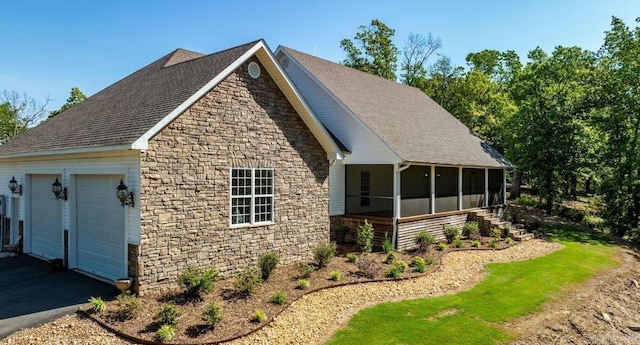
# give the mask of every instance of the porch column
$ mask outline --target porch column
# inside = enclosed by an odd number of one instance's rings
[[[462,182],[462,174],[463,168],[460,166],[458,169],[458,210],[462,210],[462,199],[463,195]]]
[[[502,204],[506,204],[506,183],[507,169],[503,169],[503,174],[502,195]]]
[[[433,214],[435,211],[435,166],[431,164],[430,169],[430,208],[429,213]]]
[[[489,179],[489,169],[487,168],[485,168],[484,181],[484,188],[485,192],[484,203],[484,207],[488,207],[489,205],[489,191],[488,187]]]
[[[401,182],[400,180],[401,176],[400,163],[393,165],[394,169],[393,180],[393,230],[392,243],[394,248],[397,248],[397,224],[401,214],[401,194]]]

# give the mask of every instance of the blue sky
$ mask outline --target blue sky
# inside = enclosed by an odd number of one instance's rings
[[[556,45],[577,46],[592,50],[598,50],[613,15],[622,18],[628,26],[635,26],[634,19],[640,16],[640,0],[541,0],[521,1],[517,0],[377,1],[326,0],[320,1],[249,1],[245,0],[209,1],[122,1],[118,0],[54,1],[7,0],[0,2],[0,90],[12,90],[27,94],[39,101],[51,98],[49,109],[57,109],[65,102],[71,88],[77,86],[88,95],[93,94],[178,47],[205,53],[211,53],[261,38],[274,50],[281,44],[334,61],[340,61],[345,57],[338,41],[355,36],[358,26],[377,18],[396,30],[395,43],[401,48],[409,33],[433,34],[441,38],[443,46],[439,53],[449,56],[455,64],[464,65],[466,54],[484,49],[514,50],[524,59],[528,51],[538,46],[550,52]]]

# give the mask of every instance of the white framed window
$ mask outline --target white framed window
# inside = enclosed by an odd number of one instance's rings
[[[267,223],[273,222],[274,206],[274,169],[262,168],[232,168],[230,185],[231,193],[230,207],[231,213],[230,225],[249,225]]]

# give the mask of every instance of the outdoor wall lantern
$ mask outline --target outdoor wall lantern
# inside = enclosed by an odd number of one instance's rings
[[[9,188],[12,194],[22,195],[22,187],[21,183],[20,186],[16,180],[15,181],[15,176],[12,176],[12,178],[9,182]]]
[[[126,205],[133,207],[135,206],[134,201],[134,193],[131,191],[129,191],[128,187],[124,184],[122,178],[118,187],[117,186],[116,195],[117,197],[120,201],[123,208]]]
[[[52,192],[54,193],[56,200],[62,199],[62,200],[66,201],[67,199],[67,189],[66,187],[62,187],[62,185],[59,181],[57,177],[52,185]]]

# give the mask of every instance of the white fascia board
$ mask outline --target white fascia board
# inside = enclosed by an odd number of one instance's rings
[[[351,117],[371,134],[383,143],[396,158],[396,160],[392,164],[398,163],[403,161],[395,151],[389,147],[385,141],[381,139],[378,135],[347,107],[330,91],[311,73],[301,64],[285,50],[280,45],[276,50],[275,54],[282,52],[289,59],[289,63],[293,62],[294,63],[309,77],[332,99]]]
[[[51,156],[75,154],[92,153],[106,152],[111,151],[123,151],[132,149],[131,145],[117,145],[115,146],[105,146],[93,147],[81,148],[67,149],[46,151],[28,152],[12,154],[0,155],[0,160],[8,159]]]
[[[338,146],[332,138],[322,123],[291,80],[281,67],[270,50],[265,46],[263,50],[265,54],[258,54],[256,55],[261,62],[266,68],[276,83],[283,92],[289,101],[296,110],[302,119],[326,151],[328,160],[344,160],[344,155]],[[279,82],[281,78],[275,78],[274,73],[281,77],[284,83]]]
[[[148,141],[170,123],[223,80],[243,63],[256,53],[259,49],[264,48],[264,43],[260,41],[246,52],[211,80],[195,93],[146,132],[131,145],[131,149],[137,149],[144,150],[148,149]]]

